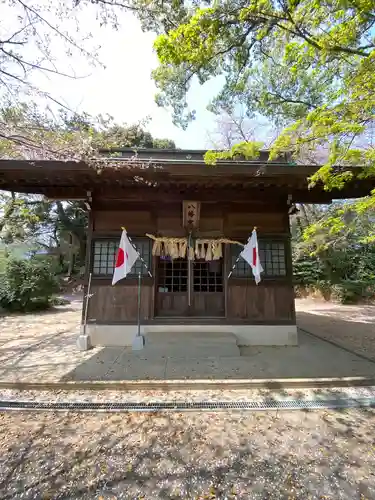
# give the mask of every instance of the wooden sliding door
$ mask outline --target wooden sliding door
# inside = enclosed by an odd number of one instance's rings
[[[187,259],[174,259],[159,257],[158,260],[156,282],[156,306],[155,315],[161,317],[222,317],[225,313],[225,307],[223,279],[223,259],[214,261],[196,260],[189,263]]]
[[[187,259],[171,259],[167,257],[158,257],[157,273],[156,280],[156,316],[168,317],[179,316],[187,316],[189,313],[189,306],[188,302],[189,296],[188,292],[189,280],[189,268]]]
[[[223,259],[219,260],[211,261],[200,260],[192,262],[191,283],[191,316],[220,317],[225,315],[225,308],[223,278]]]

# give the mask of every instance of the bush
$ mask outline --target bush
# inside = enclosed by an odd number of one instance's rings
[[[307,286],[308,285],[314,285],[320,280],[324,279],[324,274],[321,263],[314,257],[304,255],[297,258],[293,258],[293,275],[294,283],[297,285]]]
[[[39,261],[34,259],[24,260],[10,259],[7,263],[5,270],[2,274],[0,286],[0,307],[9,311],[20,311],[24,312],[28,311],[46,309],[50,306],[50,301],[54,293],[58,292],[58,282],[53,272],[49,261]]]
[[[70,302],[69,300],[62,297],[52,297],[50,301],[50,304],[53,306],[64,306],[70,304]]]
[[[7,257],[6,251],[2,249],[0,249],[0,274],[4,272],[6,267]]]
[[[343,304],[352,304],[356,303],[373,298],[374,294],[374,288],[373,283],[365,281],[348,280],[344,280],[339,284],[332,286],[332,291],[335,298]]]

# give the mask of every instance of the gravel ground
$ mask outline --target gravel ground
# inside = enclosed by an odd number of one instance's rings
[[[41,314],[13,315],[0,317],[0,382],[51,382],[65,380],[94,380],[151,379],[177,379],[266,378],[280,378],[366,376],[373,376],[375,372],[375,364],[366,362],[305,334],[301,334],[299,348],[271,347],[241,347],[242,358],[234,359],[227,357],[201,361],[197,359],[190,360],[159,358],[144,360],[125,349],[97,347],[87,352],[81,352],[76,348],[76,343],[81,315],[81,302],[75,301],[65,307],[61,307]],[[352,322],[322,315],[327,314],[327,308],[321,311],[322,305],[314,303],[310,308],[310,312],[299,312],[299,316],[306,330],[322,336],[342,337],[345,329],[352,335],[355,330],[357,339],[374,338],[373,342],[367,342],[375,349],[375,331],[372,323],[363,323],[365,317],[368,322],[371,315],[355,317]],[[344,309],[339,308],[335,313],[339,316]],[[326,321],[325,325],[320,325],[322,317]],[[366,332],[371,330],[372,337]]]
[[[15,313],[11,314],[0,313],[0,344],[9,344],[16,341],[18,346],[23,342],[28,345],[31,339],[36,342],[42,341],[54,334],[58,334],[73,331],[78,334],[79,330],[81,316],[82,302],[77,299],[66,306],[61,306],[53,308],[47,311],[24,314]]]
[[[375,305],[344,305],[312,299],[296,299],[297,323],[299,327],[308,331],[317,336],[335,343],[375,361]]]
[[[41,391],[35,390],[20,390],[12,389],[0,390],[0,401],[7,401],[11,400],[24,401],[59,402],[144,402],[148,403],[155,402],[169,402],[178,401],[189,402],[245,401],[280,400],[300,399],[304,400],[325,399],[375,398],[375,387],[333,387],[329,388],[289,389],[248,389],[240,390],[236,389],[230,390],[226,389],[204,390],[172,390],[168,391],[158,390],[134,390],[130,391],[102,390],[60,390],[56,391],[52,390]]]
[[[258,413],[244,412],[148,414],[109,414],[0,413],[0,496],[2,500],[25,499],[179,499],[230,499],[289,500],[328,499],[369,500],[375,498],[375,412],[371,410],[361,411],[336,412],[300,412]]]

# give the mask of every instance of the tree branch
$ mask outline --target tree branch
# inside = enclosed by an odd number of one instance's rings
[[[99,4],[108,5],[112,7],[118,7],[123,8],[130,11],[137,12],[141,9],[126,4],[115,1],[107,0],[91,0],[92,5],[93,4]],[[81,2],[77,1],[76,4],[80,3]]]
[[[19,35],[22,32],[32,25],[34,24],[32,23],[28,23],[30,24],[27,24],[14,33],[6,40],[2,40],[0,41],[0,45],[10,44],[14,44],[21,45],[27,43],[24,41],[22,42],[12,41],[12,39]]]
[[[39,70],[48,72],[69,78],[73,79],[86,78],[84,77],[78,77],[74,75],[70,75],[53,69],[42,66],[36,63],[32,63],[24,60],[19,57],[15,53],[6,51],[6,50],[1,47],[0,46],[0,51],[7,55],[8,57],[12,58],[18,62],[24,69],[24,65],[28,66],[34,69],[38,69]]]
[[[280,104],[283,102],[294,104],[301,104],[309,108],[317,109],[320,107],[318,106],[313,104],[299,99],[286,98],[281,94],[277,92],[272,92],[268,91],[269,94],[275,97],[277,97],[282,100],[278,103],[274,103],[276,104]]]
[[[50,29],[56,33],[63,39],[82,53],[91,59],[93,59],[100,63],[100,61],[82,47],[77,44],[74,40],[61,31],[55,26],[42,16],[39,12],[35,10],[31,7],[27,5],[21,0],[16,0],[24,9],[25,11],[29,11],[33,13],[41,22],[47,25]]]
[[[287,17],[277,16],[267,12],[260,11],[257,13],[262,21],[273,20],[279,28],[305,40],[309,44],[315,47],[318,50],[322,52],[323,48],[306,29],[302,30],[300,26],[296,24],[287,7],[283,6],[284,11]],[[358,55],[362,57],[368,57],[371,53],[363,51],[359,48],[355,49],[338,45],[335,45],[325,50],[338,53],[341,52],[353,55]],[[293,29],[278,21],[284,21],[289,22],[295,28]],[[249,20],[254,18],[254,15],[250,15]]]

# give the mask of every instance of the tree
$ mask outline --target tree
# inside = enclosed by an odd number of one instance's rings
[[[69,110],[69,105],[58,101],[57,96],[46,91],[35,83],[33,78],[34,74],[57,75],[65,78],[74,79],[86,77],[87,71],[77,70],[82,64],[101,65],[100,56],[100,49],[92,32],[84,30],[82,20],[90,20],[99,27],[108,26],[115,30],[121,29],[121,15],[127,12],[137,13],[144,29],[155,29],[160,20],[160,16],[165,17],[163,22],[166,27],[171,27],[181,20],[180,9],[176,9],[174,4],[168,5],[158,0],[154,2],[145,2],[141,0],[41,0],[37,3],[30,0],[3,0],[1,4],[0,33],[0,99],[9,100],[14,104],[18,102],[20,94],[31,97],[40,96]],[[60,56],[65,53],[68,60],[72,58],[80,62],[74,67],[62,63]]]
[[[57,75],[67,78],[73,79],[85,77],[85,73],[80,72],[69,64],[62,65],[61,55],[65,53],[69,59],[73,57],[80,61],[79,66],[84,62],[93,65],[101,65],[98,47],[92,33],[82,30],[82,18],[91,13],[92,23],[96,22],[98,27],[108,25],[115,29],[119,29],[119,22],[117,16],[119,12],[133,9],[126,2],[107,0],[58,0],[51,2],[47,0],[42,0],[36,3],[29,0],[3,0],[1,4],[0,33],[0,84],[1,92],[0,97],[13,103],[18,103],[20,93],[29,96],[40,96],[68,109],[70,106],[57,101],[57,97],[45,91],[34,83],[33,77],[37,72],[46,75]]]
[[[88,34],[80,33],[78,22],[74,34],[67,31],[65,25],[67,19],[76,17],[79,11],[78,2],[62,2],[50,3],[43,1],[37,3],[26,0],[4,0],[2,4],[2,14],[0,22],[0,82],[3,99],[7,98],[15,102],[21,92],[41,95],[50,99],[54,100],[53,96],[34,85],[32,81],[33,73],[42,72],[46,74],[55,74],[69,78],[77,78],[74,68],[65,71],[59,67],[59,63],[54,56],[54,48],[56,51],[56,42],[62,42],[64,50],[69,55],[81,55],[92,63],[98,63],[97,55],[94,48],[86,49],[83,43]]]
[[[375,17],[372,0],[249,0],[226,0],[211,4],[183,2],[163,2],[175,6],[177,23],[166,25],[162,6],[156,23],[160,33],[154,44],[161,65],[153,73],[159,92],[156,102],[172,109],[175,122],[185,127],[194,116],[194,110],[188,110],[185,96],[194,77],[202,83],[221,74],[225,81],[221,92],[212,100],[210,108],[216,112],[233,107],[239,103],[245,106],[249,117],[258,112],[284,128],[271,150],[271,159],[282,150],[293,149],[296,157],[308,147],[315,151],[329,143],[329,153],[326,163],[313,178],[312,182],[323,181],[328,188],[341,187],[353,176],[350,172],[336,170],[337,165],[362,164],[366,166],[365,175],[373,175],[375,171],[375,150],[373,146],[363,150],[354,146],[373,123],[375,104],[375,44],[374,33]],[[240,154],[247,156],[258,155],[259,146],[245,144],[229,152],[228,157]],[[208,159],[212,164],[215,156],[211,154]],[[373,197],[367,204],[375,204]]]
[[[127,147],[142,148],[176,148],[172,140],[155,138],[144,128],[147,124],[147,119],[132,125],[120,124],[115,122],[113,117],[100,115],[93,117],[86,113],[72,113],[62,109],[53,114],[47,111],[43,111],[34,104],[21,103],[16,106],[8,105],[0,108],[0,158],[45,159],[64,159],[93,161],[101,159],[100,148],[123,148]]]
[[[299,214],[293,216],[292,223],[293,256],[295,283],[304,286],[314,286],[322,290],[329,295],[333,292],[344,302],[356,300],[375,295],[374,279],[375,275],[375,248],[371,241],[373,234],[374,211],[367,210],[366,213],[358,214],[354,202],[337,202],[325,207],[313,206],[309,207],[301,205]]]
[[[265,141],[265,148],[270,147],[276,136],[276,132],[270,123],[258,117],[251,119],[247,116],[243,109],[231,109],[221,112],[216,121],[217,127],[213,132],[208,132],[208,138],[212,147],[217,150],[228,149],[232,148],[236,143],[243,142],[254,142],[256,137],[264,137]]]
[[[74,114],[62,110],[54,117],[47,115],[34,106],[22,105],[0,109],[0,158],[43,159],[70,159],[85,160],[95,168],[97,163],[102,164],[104,160],[100,148],[115,148],[132,147],[136,149],[152,147],[176,148],[172,140],[153,138],[151,134],[143,128],[142,123],[132,125],[118,124],[110,117],[92,117],[86,113]],[[17,241],[32,241],[42,247],[57,249],[62,263],[66,248],[75,248],[77,265],[83,266],[85,257],[87,217],[85,203],[78,201],[65,202],[57,201],[49,201],[38,195],[25,195],[18,193],[0,192],[0,238],[6,243]]]

